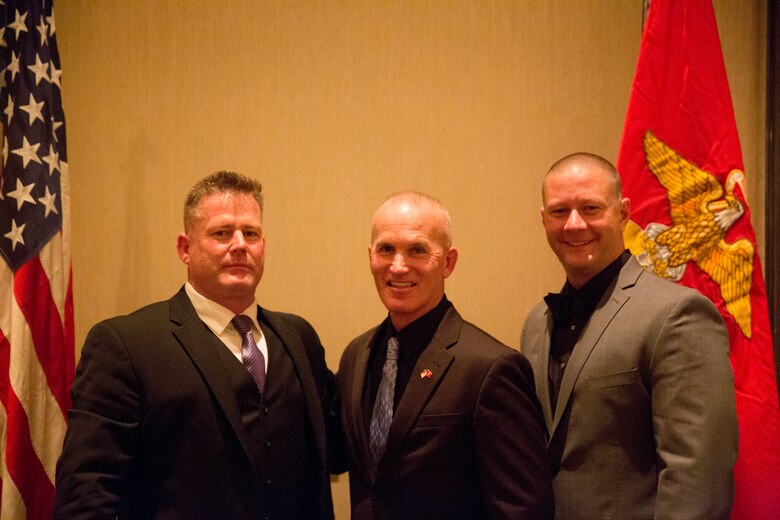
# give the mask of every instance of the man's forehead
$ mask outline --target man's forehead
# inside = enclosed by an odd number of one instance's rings
[[[374,243],[393,243],[397,244],[428,243],[434,239],[430,233],[419,230],[394,230],[386,229],[375,234],[374,239]]]
[[[224,205],[206,206],[205,211],[201,211],[195,214],[194,223],[207,225],[210,227],[226,226],[249,227],[262,227],[263,216],[256,204],[252,207],[243,208],[240,204],[237,212],[235,204]]]
[[[590,196],[597,194],[605,196],[611,195],[612,188],[610,175],[602,169],[592,167],[588,168],[575,168],[558,170],[549,172],[545,178],[543,185],[543,194],[546,198],[554,196],[562,191],[571,191],[573,185],[578,185],[580,190],[587,189]]]
[[[235,214],[229,213],[214,213],[207,219],[210,226],[232,226],[245,227],[249,226],[258,227],[262,224],[262,219],[258,214],[254,215],[246,213]]]

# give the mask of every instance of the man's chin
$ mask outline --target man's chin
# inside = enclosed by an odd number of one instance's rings
[[[222,282],[223,287],[232,292],[242,292],[249,291],[253,292],[259,283],[259,279],[257,279],[253,276],[232,276],[223,279]]]
[[[409,312],[409,308],[410,304],[409,300],[404,298],[392,297],[384,295],[380,298],[382,302],[389,312],[394,313],[404,313]]]
[[[574,254],[570,254],[565,256],[562,260],[562,264],[572,269],[586,269],[594,263],[594,255],[592,251],[579,251]]]

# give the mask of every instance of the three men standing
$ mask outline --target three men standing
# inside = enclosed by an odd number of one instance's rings
[[[728,519],[732,500],[737,431],[728,339],[717,309],[699,293],[647,274],[624,248],[622,233],[629,216],[629,202],[621,196],[620,178],[610,162],[590,154],[573,154],[556,163],[544,179],[542,216],[548,240],[567,274],[563,293],[549,296],[529,314],[524,326],[521,355],[461,318],[443,289],[458,260],[448,213],[438,200],[418,192],[403,192],[387,198],[374,215],[368,258],[378,294],[389,313],[385,321],[353,340],[343,353],[339,370],[341,425],[349,453],[352,514],[355,519],[482,518],[565,519],[615,518]],[[263,202],[259,183],[232,172],[219,172],[198,182],[188,195],[177,250],[187,267],[188,282],[173,298],[95,325],[87,338],[72,391],[73,401],[65,443],[57,469],[56,517],[332,518],[329,471],[342,471],[338,450],[341,433],[331,413],[335,387],[316,333],[301,317],[260,309],[253,296],[264,267]]]

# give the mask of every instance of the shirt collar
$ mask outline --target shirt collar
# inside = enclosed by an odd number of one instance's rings
[[[591,315],[603,295],[625,264],[632,256],[629,250],[625,251],[606,267],[587,282],[579,289],[575,289],[567,280],[560,294],[550,292],[544,299],[556,320],[564,320],[572,317],[580,319],[587,318]]]
[[[406,357],[416,356],[429,344],[440,324],[444,316],[452,305],[444,294],[441,301],[430,311],[402,329],[400,332],[395,330],[389,317],[386,319],[385,336],[383,344],[386,344],[390,337],[396,337],[399,342],[399,355]]]
[[[231,325],[231,320],[235,315],[232,311],[197,292],[190,282],[185,282],[185,291],[197,313],[201,320],[218,336],[222,335],[227,327]],[[258,332],[261,330],[259,325],[258,318],[257,304],[254,302],[239,314],[245,315],[251,318],[254,332]]]

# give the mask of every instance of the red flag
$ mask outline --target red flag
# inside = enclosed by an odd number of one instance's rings
[[[66,427],[66,414],[70,404],[69,390],[73,378],[75,361],[71,265],[70,259],[68,174],[60,90],[60,62],[57,50],[54,17],[50,0],[5,0],[0,7],[0,19],[5,30],[0,34],[0,113],[3,149],[0,189],[0,518],[12,520],[52,518],[55,466],[61,449]]]
[[[632,213],[626,232],[627,244],[648,270],[701,291],[717,305],[729,330],[740,435],[738,460],[735,470],[736,494],[732,517],[736,520],[780,519],[780,413],[772,339],[764,283],[744,187],[745,173],[713,8],[710,0],[652,0],[644,30],[635,78],[632,88],[618,161],[626,196],[631,199]]]

